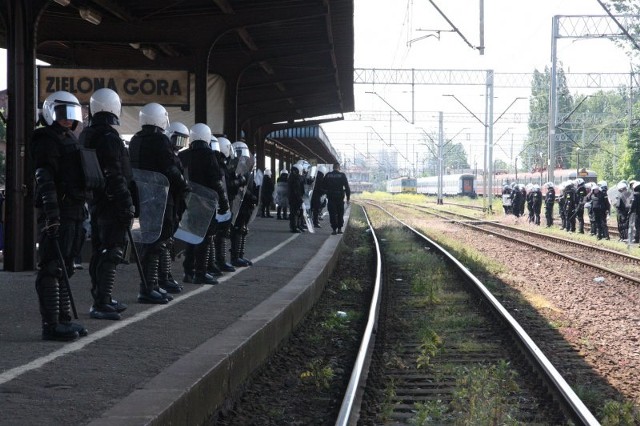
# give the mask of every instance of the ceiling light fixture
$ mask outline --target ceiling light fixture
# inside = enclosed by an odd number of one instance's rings
[[[158,52],[154,49],[150,47],[143,47],[145,48],[141,48],[141,50],[144,56],[151,60],[155,60],[157,53]]]
[[[67,5],[68,7],[71,2],[71,0],[54,0],[54,2],[59,4],[60,5],[66,7]]]
[[[101,23],[102,17],[99,13],[89,8],[84,7],[80,7],[82,8],[79,8],[79,13],[82,18],[83,19],[95,25],[99,25]]]

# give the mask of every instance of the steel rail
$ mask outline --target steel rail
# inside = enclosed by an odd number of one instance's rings
[[[355,425],[359,417],[361,403],[375,342],[375,338],[378,325],[380,307],[382,294],[381,289],[381,269],[382,261],[379,243],[373,227],[365,209],[361,206],[371,234],[376,250],[376,275],[373,292],[372,299],[367,322],[363,335],[361,344],[354,365],[348,386],[345,392],[339,413],[335,424],[338,426]]]
[[[562,376],[521,326],[492,294],[480,280],[452,255],[437,243],[429,238],[382,207],[371,202],[367,203],[380,209],[418,236],[447,259],[466,279],[473,287],[479,295],[483,297],[494,314],[509,327],[520,348],[547,385],[549,390],[556,396],[557,401],[562,407],[567,415],[574,421],[584,425],[601,425],[598,421],[575,393]]]

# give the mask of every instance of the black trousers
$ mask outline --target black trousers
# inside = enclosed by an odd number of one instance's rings
[[[335,230],[344,226],[344,197],[334,197],[328,196],[328,203],[327,207],[329,215],[331,227]]]

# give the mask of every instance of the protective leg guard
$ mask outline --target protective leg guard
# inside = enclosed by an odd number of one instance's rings
[[[145,304],[166,304],[169,300],[157,291],[155,290],[158,280],[158,276],[159,260],[158,255],[154,253],[150,253],[145,260],[143,267],[143,271],[146,281],[146,288],[142,282],[140,285],[140,291],[137,298],[137,302]]]
[[[248,259],[244,257],[245,250],[246,238],[247,235],[244,231],[241,235],[239,251],[239,259],[247,263],[247,266],[251,266],[252,262]]]
[[[215,262],[216,258],[215,254],[216,254],[214,239],[214,237],[208,237],[208,242],[209,240],[208,246],[207,269],[207,273],[214,277],[221,276],[223,275],[222,271],[217,267]]]
[[[122,257],[122,250],[116,248],[111,249],[107,249],[100,253],[99,257],[96,263],[96,286],[91,290],[94,297],[94,303],[90,310],[90,317],[94,319],[119,320],[121,318],[119,313],[113,305],[111,295],[115,284],[116,268]]]
[[[36,284],[40,305],[40,310],[42,318],[42,340],[65,341],[71,341],[79,338],[79,333],[71,328],[68,324],[63,324],[59,322],[60,305],[59,288],[58,280],[53,276],[39,275]]]
[[[226,241],[225,236],[218,232],[215,237],[215,253],[216,259],[215,263],[220,270],[224,272],[233,272],[236,270],[233,266],[226,262]]]
[[[235,267],[245,267],[249,265],[244,260],[240,258],[240,253],[241,237],[240,230],[234,229],[231,233],[231,247],[230,251],[231,257],[231,264]]]
[[[182,292],[182,286],[176,281],[175,281],[171,275],[172,258],[170,249],[166,245],[162,245],[160,255],[158,277],[158,286],[166,291],[166,292],[175,294]]]

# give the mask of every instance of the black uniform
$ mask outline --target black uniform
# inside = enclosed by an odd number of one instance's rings
[[[576,217],[578,221],[578,232],[584,234],[584,206],[586,201],[585,199],[587,195],[587,191],[584,182],[578,185],[576,192],[577,200],[576,213]]]
[[[304,190],[304,179],[296,167],[292,167],[291,173],[288,178],[287,182],[288,186],[289,218],[290,232],[297,233],[303,232],[299,229],[299,218],[303,202]]]
[[[617,218],[618,227],[620,238],[620,240],[627,240],[628,236],[629,220],[629,207],[630,207],[627,203],[629,196],[627,193],[628,189],[624,189],[623,191],[619,191],[620,193],[616,202]]]
[[[288,220],[287,214],[288,208],[288,195],[284,194],[278,197],[277,210],[277,220]],[[285,188],[288,188],[288,173],[281,173],[276,182],[276,184],[279,184],[283,183]],[[277,185],[276,188],[279,186]]]
[[[633,237],[633,243],[640,243],[640,183],[636,183],[633,189],[633,197],[630,209],[630,216],[635,213],[634,225],[635,229]]]
[[[210,257],[215,260],[214,264],[209,264],[208,272],[214,275],[220,275],[221,272],[232,272],[236,270],[232,265],[226,262],[226,241],[229,236],[231,220],[221,223],[217,223],[213,238],[213,248],[210,253]],[[228,158],[218,151],[213,151],[218,162],[219,169],[225,181],[225,188],[227,195],[227,199],[231,202],[235,197],[238,186],[235,177],[235,167],[232,167]]]
[[[86,195],[80,155],[80,147],[74,134],[54,121],[52,125],[36,129],[32,138],[32,156],[36,182],[35,197],[35,206],[38,211],[38,226],[40,231],[38,251],[39,260],[36,281],[36,290],[38,295],[43,328],[42,337],[46,340],[73,340],[80,335],[86,335],[87,331],[82,325],[71,322],[71,295],[65,282],[62,267],[66,269],[69,277],[73,274],[73,250],[82,236],[82,228]],[[64,266],[59,263],[58,249],[64,260]]]
[[[594,222],[596,233],[598,239],[607,238],[608,240],[608,236],[605,225],[606,221],[606,215],[609,208],[610,208],[606,192],[598,189],[592,189],[592,191],[589,195],[589,200],[591,204],[591,210],[594,218]]]
[[[540,218],[542,203],[542,194],[539,188],[537,188],[532,191],[533,192],[532,199],[532,207],[534,215],[534,221],[535,225],[540,225]]]
[[[530,188],[530,191],[525,195],[526,203],[528,214],[528,222],[533,224],[534,220],[533,200],[534,194],[534,190]]]
[[[208,142],[198,140],[191,143],[189,149],[181,152],[179,156],[182,164],[186,171],[190,181],[215,190],[218,196],[219,211],[222,215],[228,211],[229,205],[223,181],[223,175],[214,151],[210,149]],[[207,272],[210,240],[215,233],[215,219],[213,219],[203,241],[199,245],[187,244],[183,265],[185,273],[184,281],[199,284],[214,284],[218,282]]]
[[[346,175],[334,167],[334,170],[326,174],[323,180],[323,187],[326,192],[328,201],[328,206],[327,206],[330,218],[330,222],[334,233],[342,233],[342,228],[344,224],[344,199],[346,194],[346,201],[350,202],[350,189]]]
[[[522,192],[520,190],[517,186],[513,189],[512,194],[512,211],[514,215],[514,216],[519,217],[524,213],[521,209],[523,198]]]
[[[556,194],[555,196],[555,189],[551,186],[547,191],[544,202],[545,202],[545,210],[546,226],[550,228],[553,224],[553,212]]]
[[[323,189],[323,185],[324,173],[318,171],[316,176],[312,194],[311,197],[310,208],[311,206],[312,218],[314,227],[321,228],[319,223],[320,217],[320,213],[323,207],[321,198],[326,193]]]
[[[161,234],[156,242],[148,244],[143,244],[141,254],[143,271],[147,285],[141,282],[138,298],[139,303],[150,303],[163,304],[172,299],[164,290],[160,291],[159,282],[159,269],[161,257],[168,241],[175,232],[185,207],[185,198],[189,188],[183,177],[178,160],[171,147],[171,142],[162,129],[152,125],[144,125],[141,130],[132,137],[129,146],[132,167],[164,174],[168,179],[170,184],[168,197],[163,220]]]
[[[89,269],[92,285],[91,291],[94,301],[90,314],[92,318],[120,320],[120,313],[126,309],[126,305],[113,300],[111,296],[115,282],[116,266],[123,261],[123,255],[128,229],[130,228],[135,211],[134,200],[132,196],[133,181],[128,152],[119,134],[111,125],[116,123],[112,114],[105,112],[99,112],[93,116],[89,127],[85,128],[80,136],[80,143],[87,148],[94,149],[105,178],[105,187],[101,189],[94,189],[90,203],[92,238],[92,255]]]
[[[260,204],[261,202],[261,217],[270,218],[274,217],[270,213],[270,207],[273,202],[273,198],[274,184],[272,177],[265,174],[263,178],[262,187],[260,191],[261,197]]]
[[[243,175],[234,174],[233,184],[236,189],[236,194],[243,189],[242,199],[234,222],[230,230],[230,238],[231,246],[230,251],[231,265],[235,267],[246,267],[252,265],[252,262],[244,257],[247,236],[249,231],[248,226],[252,216],[253,210],[257,207],[258,201],[258,189],[253,178],[253,174],[248,172]],[[239,157],[231,163],[238,163]]]
[[[565,203],[564,205],[566,220],[566,226],[565,228],[567,232],[575,232],[576,228],[577,195],[576,190],[573,184],[566,185],[564,196]]]

